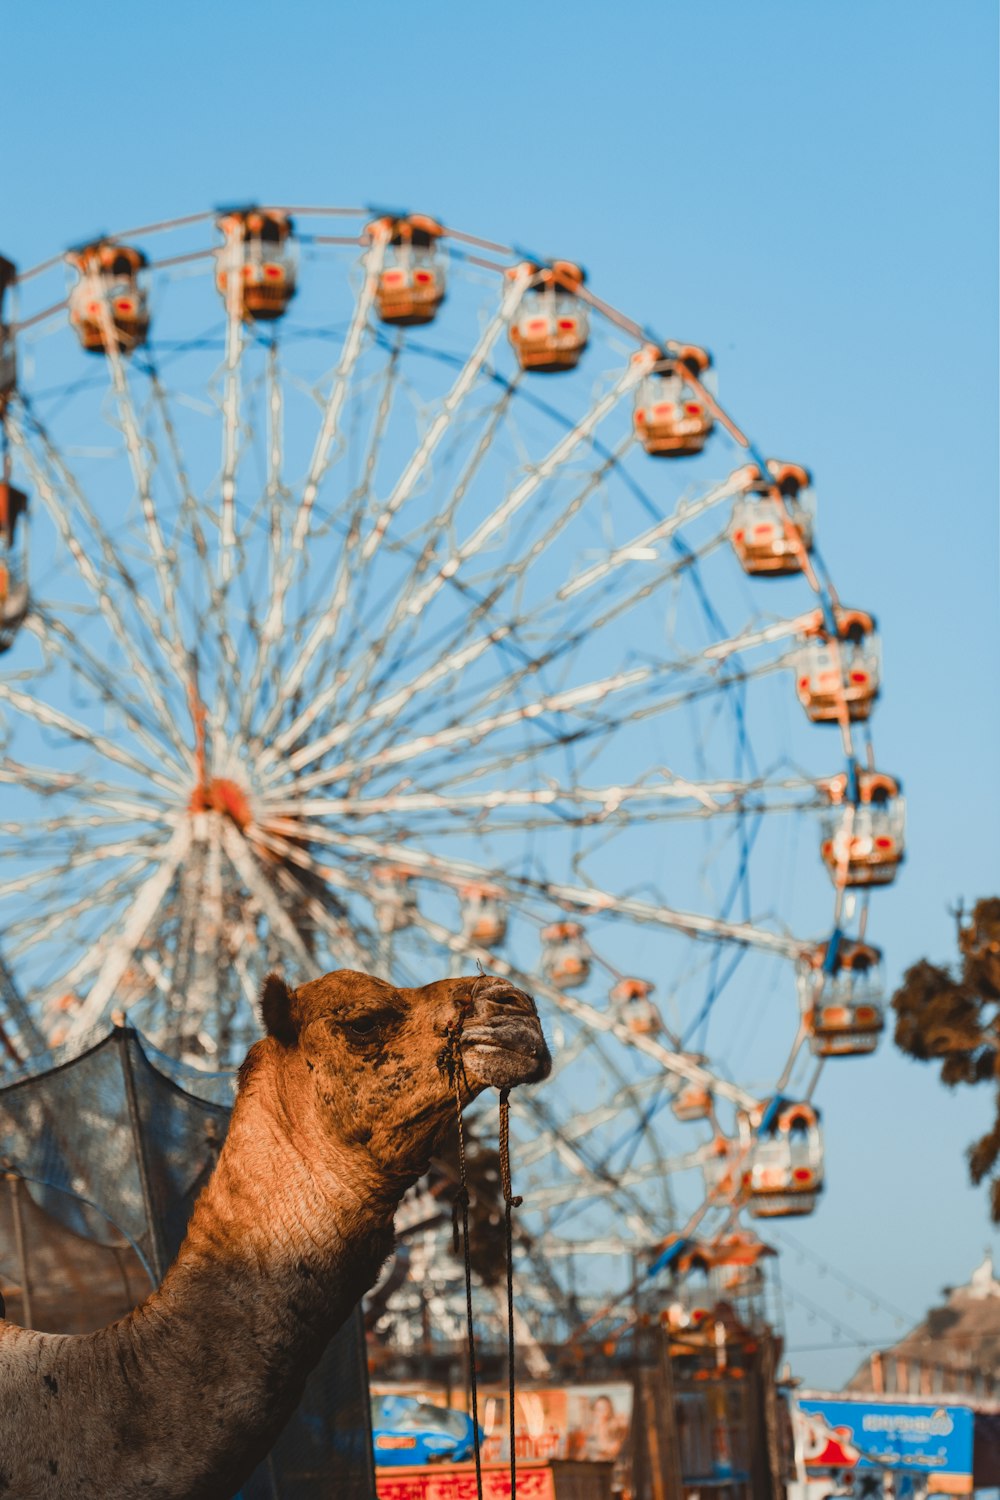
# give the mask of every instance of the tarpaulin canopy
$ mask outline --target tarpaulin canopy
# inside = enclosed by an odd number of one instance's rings
[[[71,1333],[91,1331],[125,1314],[157,1284],[179,1247],[195,1200],[213,1168],[227,1130],[234,1088],[233,1075],[204,1075],[154,1051],[129,1027],[120,1027],[82,1056],[7,1083],[0,1090],[0,1152],[7,1178],[0,1186],[0,1273],[9,1318],[41,1330]],[[373,1500],[375,1493],[363,1327],[359,1312],[338,1332],[307,1384],[301,1404],[269,1456],[241,1492],[243,1500],[317,1500],[335,1493],[344,1500]]]

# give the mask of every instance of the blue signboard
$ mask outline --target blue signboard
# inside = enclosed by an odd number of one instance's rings
[[[801,1397],[796,1401],[800,1411],[799,1440],[806,1469],[888,1468],[934,1475],[971,1476],[973,1460],[973,1411],[959,1407],[894,1403],[873,1397],[857,1400]]]

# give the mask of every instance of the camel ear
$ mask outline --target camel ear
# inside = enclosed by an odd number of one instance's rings
[[[272,973],[265,979],[261,999],[261,1013],[266,1032],[284,1045],[290,1045],[295,1042],[298,1032],[297,1018],[293,1013],[293,993],[279,975]]]

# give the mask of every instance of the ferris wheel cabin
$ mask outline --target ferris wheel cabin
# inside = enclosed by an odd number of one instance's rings
[[[694,1082],[686,1082],[675,1094],[671,1103],[671,1110],[677,1120],[685,1123],[698,1121],[711,1118],[713,1107],[712,1093],[707,1086]],[[696,1060],[703,1064],[707,1059],[699,1056]]]
[[[543,977],[557,989],[568,990],[582,986],[588,979],[591,967],[590,951],[585,939],[583,926],[577,922],[565,921],[549,925],[541,932],[542,948],[540,966]]]
[[[869,718],[880,688],[880,649],[874,617],[862,610],[837,608],[836,613],[836,635],[830,634],[819,609],[814,613],[803,631],[794,661],[798,697],[810,721],[816,723],[838,723],[845,712],[850,722],[862,722]]]
[[[748,465],[743,472],[747,489],[734,504],[729,533],[731,544],[744,571],[751,576],[780,577],[802,572],[804,555],[813,549],[813,514],[802,501],[812,485],[809,471],[800,465],[768,460],[769,478],[763,478],[757,464]]]
[[[610,1000],[627,1029],[636,1035],[655,1036],[663,1030],[663,1024],[658,1010],[649,997],[655,987],[650,981],[626,976],[616,983],[610,991]]]
[[[217,226],[225,238],[225,244],[216,251],[216,286],[225,301],[231,274],[239,281],[241,316],[248,321],[274,321],[284,314],[296,290],[297,266],[293,245],[293,219],[282,211],[249,208],[224,212],[217,220]]]
[[[0,483],[0,654],[9,649],[28,611],[29,593],[27,574],[27,545],[26,541],[28,498],[25,493],[5,481]]]
[[[526,263],[506,273],[511,276],[522,274],[526,264],[533,276],[511,320],[508,334],[522,370],[540,373],[553,373],[571,370],[577,365],[589,341],[589,321],[586,308],[577,295],[586,278],[583,269],[570,261],[557,260],[544,267]]]
[[[506,935],[508,923],[506,908],[497,889],[480,883],[469,883],[461,888],[460,895],[462,926],[462,934],[465,939],[481,947],[491,948],[501,945]]]
[[[684,345],[663,354],[638,386],[633,416],[634,431],[648,455],[664,457],[683,457],[696,455],[702,451],[714,425],[714,418],[699,390],[690,383],[692,379],[700,380],[712,366],[711,354],[697,346]],[[638,360],[649,358],[647,349],[633,357]]]
[[[725,1307],[757,1301],[764,1289],[762,1260],[777,1253],[753,1234],[737,1231],[711,1240],[690,1242],[676,1262],[672,1302],[661,1316],[668,1329],[684,1333],[686,1342],[714,1342],[716,1314]]]
[[[66,261],[77,271],[78,279],[68,295],[69,320],[84,351],[102,354],[113,348],[124,355],[144,345],[148,337],[149,319],[146,291],[139,278],[148,263],[142,250],[102,239],[66,253]]]
[[[813,951],[799,981],[803,1013],[810,1039],[810,1049],[813,1055],[824,1057],[867,1055],[875,1051],[885,1024],[881,975],[881,954],[877,948],[862,942],[843,941],[839,942],[831,970],[826,967],[827,945],[821,945]]]
[[[387,237],[384,265],[379,275],[375,295],[375,305],[379,317],[386,325],[415,326],[433,322],[444,299],[446,288],[444,268],[438,250],[438,243],[445,233],[443,227],[430,216],[418,214],[400,217],[384,216],[367,225],[366,235],[370,240],[380,229]]]
[[[823,1182],[823,1146],[818,1113],[812,1105],[803,1102],[782,1104],[769,1125],[761,1131],[751,1151],[748,1177],[749,1211],[754,1218],[775,1218],[807,1215],[813,1212]]]
[[[379,932],[384,936],[404,930],[412,925],[419,911],[416,894],[412,886],[413,875],[411,871],[396,866],[378,865],[372,870],[373,886],[371,900]]]
[[[857,775],[857,805],[849,802],[848,777],[845,772],[821,784],[834,813],[825,820],[821,854],[835,886],[853,888],[889,884],[894,880],[904,857],[905,837],[905,802],[898,782],[891,776],[874,771],[858,770]]]

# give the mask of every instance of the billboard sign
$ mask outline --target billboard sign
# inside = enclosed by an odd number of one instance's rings
[[[973,1449],[973,1412],[961,1407],[897,1403],[872,1397],[857,1400],[802,1396],[793,1402],[796,1446],[808,1476],[811,1471],[835,1469],[894,1469],[927,1475],[931,1491],[960,1494],[971,1488]]]

